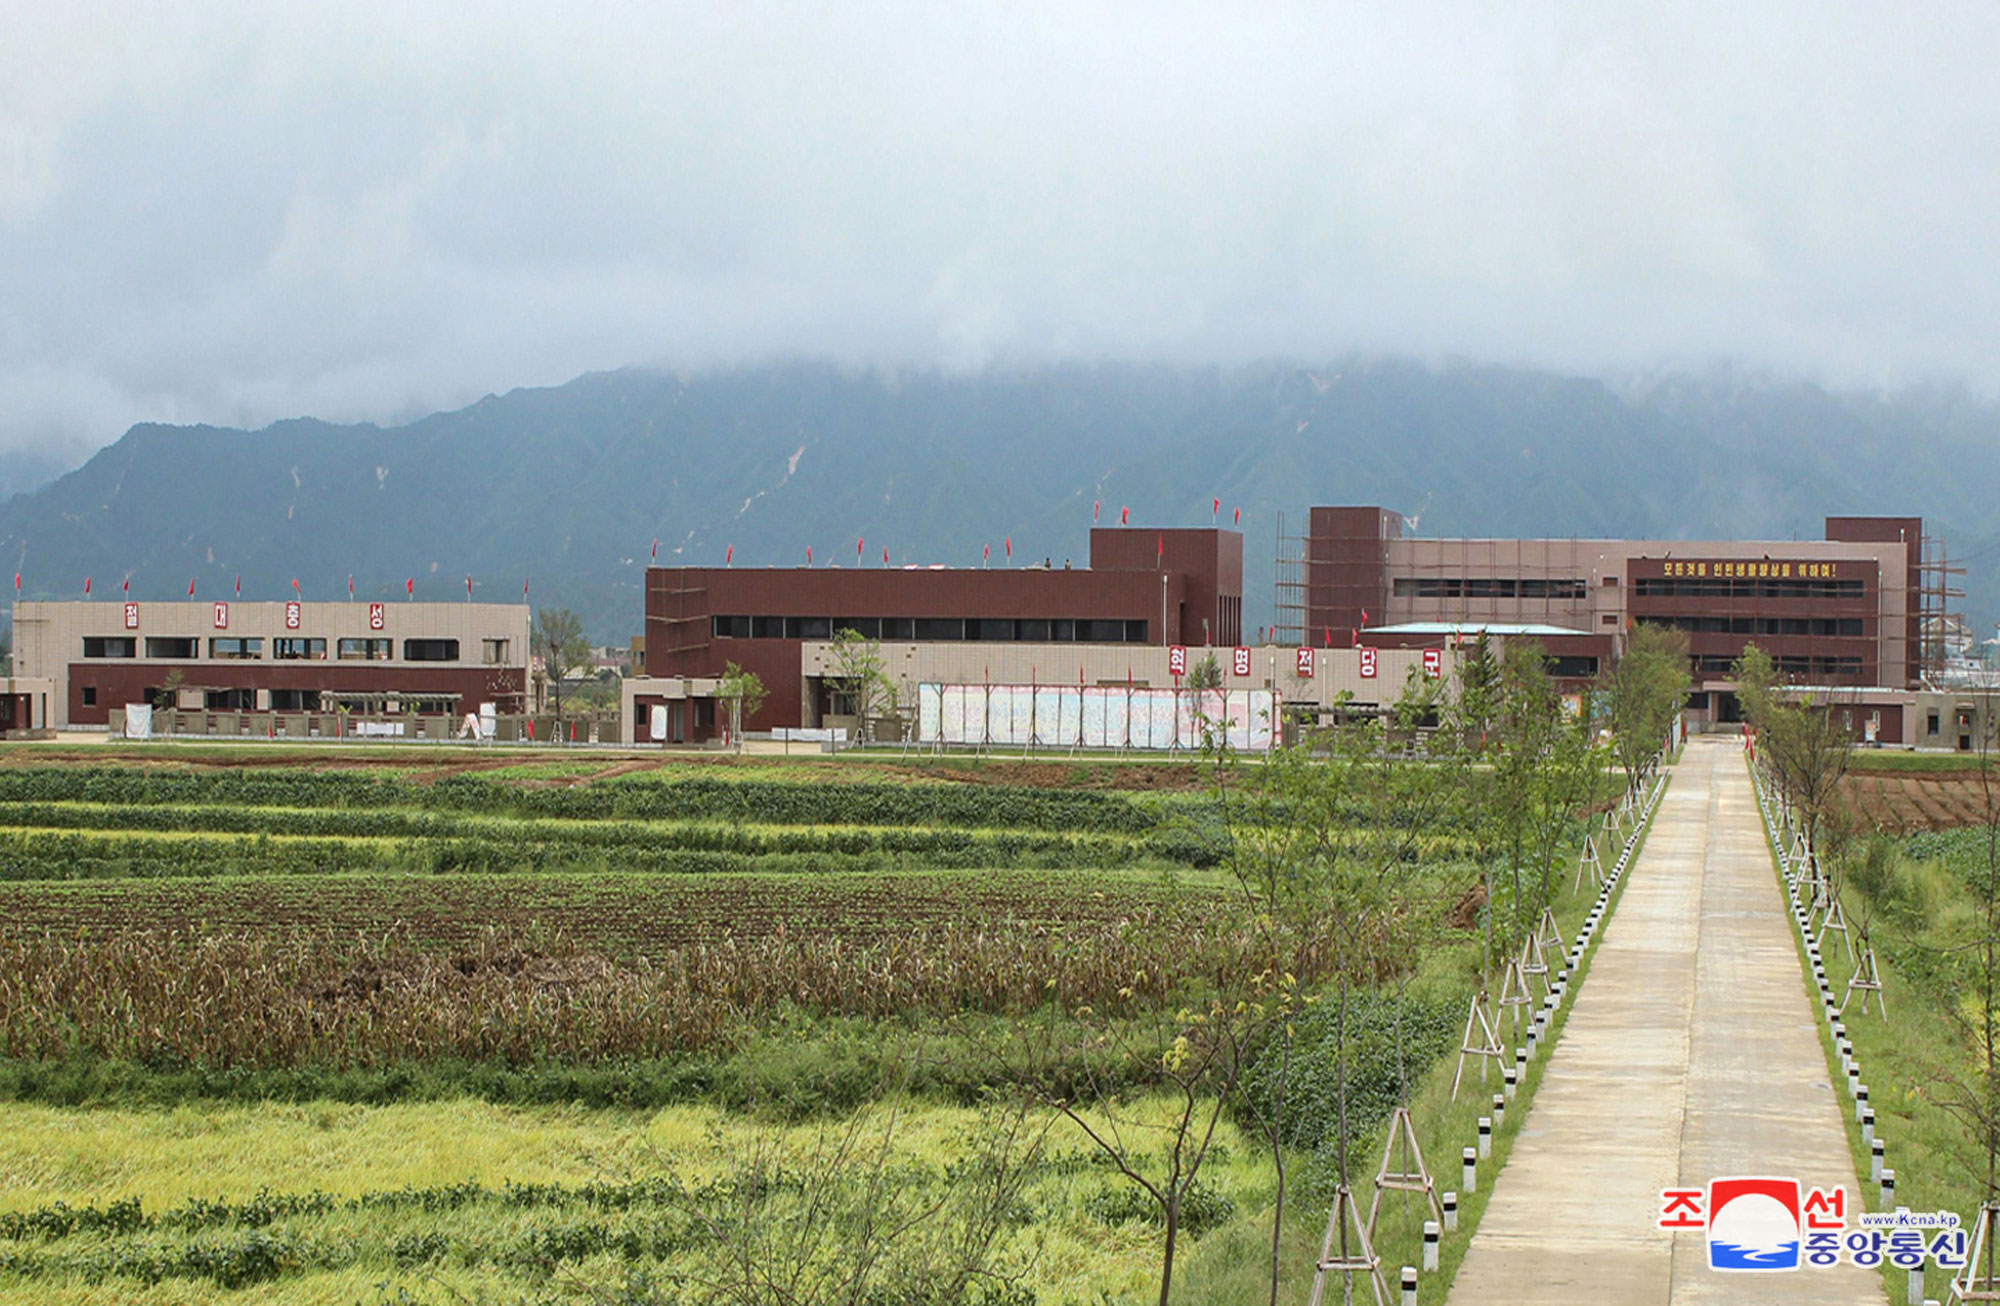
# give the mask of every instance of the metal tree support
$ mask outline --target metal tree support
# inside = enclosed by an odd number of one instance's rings
[[[1829,905],[1814,937],[1814,944],[1824,949],[1824,938],[1827,933],[1836,931],[1840,934],[1850,962],[1856,958],[1850,932],[1841,903],[1837,898],[1829,898]]]
[[[1595,837],[1587,832],[1580,860],[1573,891],[1581,891],[1584,879],[1587,873],[1594,885],[1601,885],[1605,877],[1602,862],[1597,850]]]
[[[1996,1253],[1996,1233],[2000,1233],[2000,1203],[1986,1202],[1975,1217],[1965,1265],[1950,1282],[1948,1301],[1956,1303],[1983,1301],[2000,1301],[2000,1272],[1993,1263]]]
[[[1532,1007],[1534,999],[1529,989],[1520,957],[1510,958],[1504,971],[1499,994],[1496,1003],[1500,1015],[1509,1017],[1510,1031],[1515,1038],[1519,1036],[1523,1008]],[[1509,1016],[1508,1008],[1514,1009]]]
[[[1867,1013],[1870,993],[1874,996],[1879,1015],[1886,1021],[1886,998],[1882,991],[1882,985],[1873,948],[1869,946],[1863,950],[1860,962],[1850,980],[1839,1011],[1842,1016],[1858,990],[1861,995],[1859,1010],[1863,1015]]]
[[[1376,1306],[1389,1306],[1389,1290],[1380,1270],[1380,1260],[1373,1250],[1372,1241],[1348,1186],[1344,1183],[1337,1186],[1307,1306],[1321,1306],[1328,1273],[1339,1272],[1351,1283],[1351,1276],[1358,1272],[1366,1273]],[[1342,1255],[1334,1255],[1336,1239],[1343,1243]],[[1345,1245],[1350,1232],[1354,1245]],[[1347,1217],[1347,1224],[1343,1225],[1343,1212]]]
[[[1420,1192],[1425,1196],[1431,1216],[1441,1224],[1443,1220],[1443,1208],[1424,1160],[1408,1107],[1399,1105],[1394,1109],[1366,1223],[1371,1239],[1376,1226],[1384,1191]],[[1396,1155],[1400,1143],[1402,1153],[1400,1163]],[[1399,1170],[1391,1168],[1399,1163],[1405,1168]]]
[[[1485,993],[1483,989],[1471,999],[1452,1090],[1452,1099],[1456,1100],[1468,1055],[1479,1058],[1482,1089],[1486,1085],[1487,1059],[1504,1061],[1506,1050],[1497,1033],[1495,1022],[1487,1009]],[[1480,1033],[1480,1042],[1474,1043],[1475,1028]]]

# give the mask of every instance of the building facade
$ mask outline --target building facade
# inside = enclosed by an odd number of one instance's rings
[[[1689,707],[1696,720],[1730,720],[1736,712],[1730,668],[1747,643],[1756,642],[1788,679],[1824,686],[1907,690],[1919,683],[1923,615],[1921,610],[1922,520],[1914,517],[1828,517],[1823,541],[1713,541],[1413,538],[1404,536],[1402,514],[1371,507],[1313,507],[1303,551],[1302,613],[1307,637],[1325,642],[1405,643],[1446,638],[1447,629],[1510,625],[1536,628],[1545,646],[1580,680],[1616,658],[1631,627],[1644,621],[1687,632],[1696,693]]]
[[[491,702],[501,714],[525,711],[530,651],[530,617],[527,605],[346,602],[15,602],[12,619],[16,675],[46,678],[53,683],[50,727],[105,726],[126,704],[157,704],[195,710],[288,713],[351,712],[458,716]]]
[[[769,696],[746,730],[814,726],[836,706],[820,679],[804,674],[804,648],[849,628],[886,646],[935,645],[1001,650],[1023,645],[1153,647],[1228,647],[1240,642],[1242,631],[1242,535],[1221,529],[1153,530],[1110,527],[1091,531],[1089,567],[929,568],[654,568],[647,570],[644,660],[648,679],[713,678],[733,663],[761,678]],[[691,714],[678,738],[699,743],[717,729],[712,713],[699,721]]]

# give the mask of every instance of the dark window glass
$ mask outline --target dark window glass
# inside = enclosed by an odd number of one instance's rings
[[[886,640],[909,641],[915,639],[915,620],[908,618],[883,618],[881,622],[882,638]]]
[[[959,641],[965,639],[965,621],[955,618],[919,618],[914,620],[914,639],[920,641]]]
[[[1017,635],[1020,640],[1026,642],[1046,642],[1050,640],[1051,622],[1045,619],[1025,619],[1017,622]]]
[[[83,657],[88,658],[131,658],[136,656],[136,639],[131,637],[85,637],[83,641]]]
[[[817,640],[826,640],[831,638],[831,619],[823,617],[790,617],[785,619],[785,637],[792,639]]]
[[[199,639],[192,637],[147,637],[145,642],[146,656],[151,659],[191,659],[199,657]]]
[[[1057,619],[1052,622],[1051,639],[1057,642],[1074,642],[1077,638],[1078,621],[1066,619]]]
[[[780,617],[753,617],[751,621],[751,637],[760,639],[785,637],[785,619]]]
[[[833,623],[833,627],[836,632],[843,630],[852,630],[865,639],[881,639],[882,621],[877,618],[849,618],[837,618]]]
[[[968,638],[983,641],[1013,641],[1016,637],[1016,623],[1011,619],[978,619],[967,622]]]
[[[1148,642],[1148,622],[1144,620],[1129,620],[1124,623],[1124,642],[1130,643],[1143,644]]]
[[[715,638],[750,638],[752,626],[751,618],[744,616],[715,616],[712,620],[712,633]]]
[[[97,701],[97,692],[95,686],[82,686],[80,690],[82,706],[94,706]],[[1936,733],[1936,714],[1932,715],[1932,733]]]
[[[459,659],[459,642],[454,639],[405,639],[403,643],[403,658],[407,661],[451,662]]]
[[[319,692],[293,689],[289,690],[277,689],[271,691],[271,708],[275,711],[305,711],[317,709]]]
[[[327,650],[326,640],[322,638],[279,637],[273,639],[273,658],[282,660],[325,659]]]

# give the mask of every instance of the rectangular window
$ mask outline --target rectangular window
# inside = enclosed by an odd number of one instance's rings
[[[94,706],[97,701],[97,692],[95,686],[81,686],[80,691],[82,706]],[[1936,734],[1936,714],[1932,714],[1932,733]]]
[[[915,639],[915,620],[908,618],[883,618],[881,623],[882,629],[883,640],[910,641]]]
[[[751,618],[744,616],[729,616],[717,615],[712,618],[712,635],[716,638],[728,638],[745,639],[751,637],[752,623]]]
[[[327,641],[322,638],[278,637],[273,639],[273,658],[284,660],[324,660],[327,655]]]
[[[1125,622],[1116,620],[1080,619],[1076,623],[1078,641],[1090,643],[1121,643],[1125,641]]]
[[[222,660],[249,660],[262,658],[263,637],[215,637],[210,639],[210,658]]]
[[[132,658],[136,656],[136,639],[131,637],[85,637],[83,641],[83,656],[88,659],[107,658]]]
[[[1057,619],[1052,622],[1050,637],[1054,642],[1074,642],[1077,638],[1077,631],[1078,623],[1071,619]]]
[[[229,689],[204,691],[204,705],[208,710],[225,711],[247,711],[255,709],[256,691],[251,689]]]
[[[971,640],[1001,642],[1012,642],[1016,637],[1015,622],[1011,619],[972,619],[967,621],[967,638]]]
[[[1936,710],[1932,710],[1927,713],[1927,734],[1934,736],[1938,735],[1940,731],[1940,713]]]
[[[459,658],[459,641],[452,639],[413,639],[404,639],[403,648],[403,660],[415,662],[456,662]]]
[[[833,628],[836,633],[843,630],[852,630],[865,639],[880,640],[882,623],[879,618],[855,618],[849,617],[836,619],[833,623]]]
[[[482,659],[484,665],[493,666],[507,665],[510,660],[510,640],[503,638],[490,638],[482,640]]]
[[[1149,623],[1144,620],[1128,620],[1123,623],[1124,627],[1124,643],[1143,644],[1148,642]]]
[[[386,638],[340,638],[337,645],[338,657],[343,660],[390,660],[393,641]]]
[[[820,617],[787,617],[785,621],[785,637],[789,639],[814,640],[827,640],[831,638],[832,626],[830,618]]]
[[[1023,619],[1017,623],[1017,635],[1020,640],[1026,642],[1048,642],[1051,637],[1051,622],[1045,619]]]
[[[781,617],[753,617],[751,621],[751,637],[760,639],[783,638],[785,634],[784,624],[785,619]]]
[[[145,643],[145,656],[150,659],[194,659],[199,657],[199,639],[195,637],[147,637]]]
[[[319,696],[318,691],[290,689],[275,689],[271,691],[270,704],[272,710],[283,712],[312,711],[317,709]]]
[[[914,639],[918,641],[962,641],[965,637],[965,623],[963,619],[953,618],[919,618],[914,620]]]

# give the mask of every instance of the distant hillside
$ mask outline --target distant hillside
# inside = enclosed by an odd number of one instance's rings
[[[394,429],[287,420],[260,431],[138,425],[79,469],[0,506],[0,563],[20,568],[28,597],[77,596],[86,573],[104,595],[129,571],[135,596],[223,595],[241,574],[245,596],[278,597],[296,576],[308,598],[340,597],[351,572],[359,598],[400,597],[410,575],[424,598],[460,598],[469,572],[481,599],[511,601],[531,576],[533,602],[576,607],[596,640],[621,639],[641,628],[641,575],[656,536],[662,561],[720,562],[733,544],[736,564],[853,563],[856,537],[866,538],[866,561],[975,563],[1011,536],[1017,561],[1085,559],[1093,499],[1145,526],[1207,523],[1213,497],[1245,511],[1248,628],[1270,621],[1274,514],[1297,526],[1312,503],[1378,502],[1418,516],[1420,534],[1819,537],[1824,514],[1919,513],[1975,564],[1967,606],[1986,629],[1999,606],[2000,410],[1951,393],[1845,396],[1806,385],[1684,376],[1618,391],[1599,381],[1517,369],[1355,362],[1317,368],[1212,369],[1112,366],[888,377],[800,363],[682,376],[636,371],[591,375],[554,389],[516,391]]]

